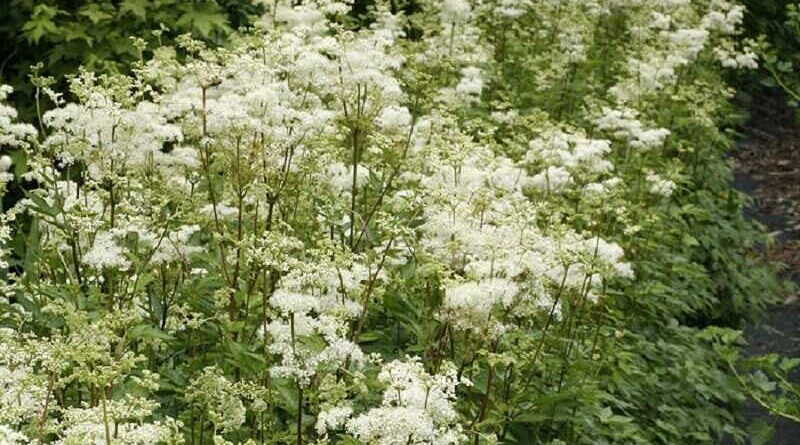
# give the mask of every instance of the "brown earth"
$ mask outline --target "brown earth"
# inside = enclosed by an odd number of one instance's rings
[[[800,121],[796,117],[795,111],[787,106],[782,96],[776,93],[759,93],[749,101],[750,116],[743,129],[743,136],[733,157],[736,187],[754,197],[751,206],[745,210],[747,215],[765,225],[775,242],[764,249],[769,259],[785,264],[785,276],[800,285]],[[746,329],[745,336],[747,342],[746,355],[756,355],[775,353],[789,357],[800,357],[800,303],[797,295],[788,295],[784,303],[770,308],[762,324]],[[800,445],[800,424],[771,416],[763,409],[753,403],[749,403],[744,414],[750,422],[764,422],[772,426],[774,432],[767,445]]]

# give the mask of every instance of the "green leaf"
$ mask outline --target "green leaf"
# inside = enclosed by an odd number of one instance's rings
[[[750,437],[750,445],[766,445],[771,439],[774,433],[774,427],[759,419],[750,424],[747,429]]]
[[[777,385],[774,382],[770,381],[766,374],[759,370],[751,375],[751,382],[755,387],[764,392],[768,393],[774,391]]]
[[[62,29],[62,34],[66,42],[69,42],[77,40],[81,40],[85,42],[90,48],[93,44],[94,39],[86,33],[86,28],[79,24],[70,24],[70,26],[64,26]]]
[[[27,195],[35,205],[30,208],[45,215],[56,217],[60,213],[59,210],[52,206],[48,203],[42,197],[37,194],[32,193]]]
[[[227,23],[227,19],[217,6],[209,2],[199,3],[191,3],[189,8],[184,13],[177,21],[176,25],[181,28],[186,28],[196,30],[201,36],[206,37],[210,36],[215,30],[228,30],[230,29]]]
[[[149,0],[123,0],[119,7],[119,13],[121,17],[127,14],[130,14],[142,20],[146,20],[147,12],[147,7],[150,2]]]
[[[800,365],[800,358],[783,358],[780,363],[780,368],[783,372],[788,373],[799,365]]]
[[[78,14],[89,19],[92,24],[97,24],[103,21],[108,20],[112,18],[112,14],[108,11],[103,9],[101,5],[102,4],[92,3],[80,9]],[[108,5],[105,9],[114,9]]]
[[[684,246],[691,247],[695,247],[700,245],[700,244],[696,238],[687,233],[685,233],[682,238],[682,242]]]
[[[231,364],[253,373],[257,372],[265,362],[263,355],[252,351],[244,344],[234,341],[230,341],[227,343],[229,354],[230,354],[228,359]]]
[[[166,341],[173,340],[174,337],[163,331],[148,324],[141,324],[135,326],[129,330],[128,334],[129,338],[134,339],[148,340],[149,339],[158,339]]]
[[[368,331],[370,332],[365,332],[359,335],[358,342],[361,343],[370,343],[379,340],[385,336],[379,331]]]
[[[38,44],[42,37],[47,36],[57,36],[59,33],[59,29],[56,25],[53,20],[60,11],[56,8],[43,4],[39,4],[34,7],[30,20],[25,23],[22,27],[23,34],[28,42]]]

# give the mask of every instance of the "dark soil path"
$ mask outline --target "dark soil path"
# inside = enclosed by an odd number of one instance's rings
[[[745,211],[748,215],[766,226],[775,239],[775,244],[767,247],[766,254],[771,259],[785,264],[787,277],[800,284],[800,125],[779,94],[759,94],[750,101],[750,118],[744,128],[744,135],[734,156],[736,187],[752,196],[755,202]],[[796,296],[789,296],[784,303],[771,308],[763,324],[746,330],[745,337],[748,343],[746,354],[753,355],[775,353],[791,357],[800,357],[800,303]],[[800,424],[783,419],[776,419],[752,402],[746,409],[746,415],[749,421],[762,421],[774,427],[774,433],[767,445],[800,445]]]

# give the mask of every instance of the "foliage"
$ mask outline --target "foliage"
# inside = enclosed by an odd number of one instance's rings
[[[768,355],[751,358],[743,362],[743,371],[735,371],[738,378],[753,399],[774,415],[786,418],[800,423],[800,405],[799,394],[800,389],[796,383],[792,383],[790,374],[794,372],[800,362],[798,358],[791,358],[781,357],[775,354]],[[746,372],[745,376],[739,373]]]
[[[0,40],[2,59],[0,78],[18,91],[18,103],[28,117],[31,107],[30,96],[29,67],[38,63],[43,63],[42,74],[59,78],[72,73],[81,66],[93,71],[107,73],[127,72],[132,63],[141,60],[142,56],[138,39],[167,43],[172,41],[172,37],[188,32],[207,41],[222,43],[231,32],[241,26],[249,25],[260,9],[256,4],[235,0],[134,0],[110,1],[100,0],[80,2],[69,0],[9,0],[0,11]]]
[[[800,41],[800,3],[788,0],[771,0],[767,1],[751,1],[745,2],[750,10],[746,24],[746,28],[749,35],[760,40],[759,51],[763,61],[760,79],[760,83],[769,88],[777,88],[784,92],[790,105],[796,108],[800,103],[800,77],[797,70],[800,65],[800,56],[796,49]]]
[[[745,398],[718,344],[766,306],[780,286],[752,250],[763,237],[740,213],[744,198],[730,188],[730,169],[723,156],[730,144],[731,90],[722,79],[726,68],[753,68],[757,59],[748,42],[737,39],[743,8],[730,1],[555,2],[432,0],[405,7],[379,1],[355,24],[348,3],[274,1],[255,29],[232,34],[225,48],[214,48],[188,35],[152,46],[129,74],[99,75],[85,69],[69,79],[69,94],[35,72],[36,126],[18,122],[14,108],[0,107],[0,139],[16,156],[0,160],[4,183],[19,177],[30,191],[4,215],[1,236],[5,261],[0,339],[0,435],[7,443],[204,444],[304,443],[375,444],[711,444],[725,434],[744,439],[733,410]]]

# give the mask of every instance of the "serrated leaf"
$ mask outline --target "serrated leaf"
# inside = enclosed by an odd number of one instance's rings
[[[158,339],[166,341],[169,341],[175,338],[166,332],[147,324],[141,324],[135,326],[128,331],[128,336],[132,339],[140,339],[144,340],[151,339]]]
[[[183,13],[176,23],[178,27],[196,30],[202,37],[207,37],[217,30],[228,30],[227,18],[219,10],[216,6],[211,3],[201,3],[199,4],[192,4],[190,8]]]
[[[759,370],[751,375],[751,382],[755,387],[761,391],[769,393],[775,390],[776,384],[772,381],[770,381],[766,374]]]
[[[103,21],[108,20],[112,18],[112,14],[108,11],[103,9],[100,4],[92,3],[80,9],[78,14],[89,19],[92,24],[97,24]]]
[[[123,0],[120,4],[119,9],[119,13],[122,17],[127,14],[130,14],[142,20],[146,20],[147,14],[147,7],[150,2],[147,0]]]
[[[774,433],[774,427],[759,419],[750,424],[747,429],[750,437],[750,445],[766,445],[771,439]]]
[[[46,35],[59,35],[59,29],[56,25],[53,20],[59,12],[57,8],[43,4],[39,4],[34,7],[30,20],[25,23],[22,27],[23,34],[28,41],[33,43],[38,44],[42,37]]]

